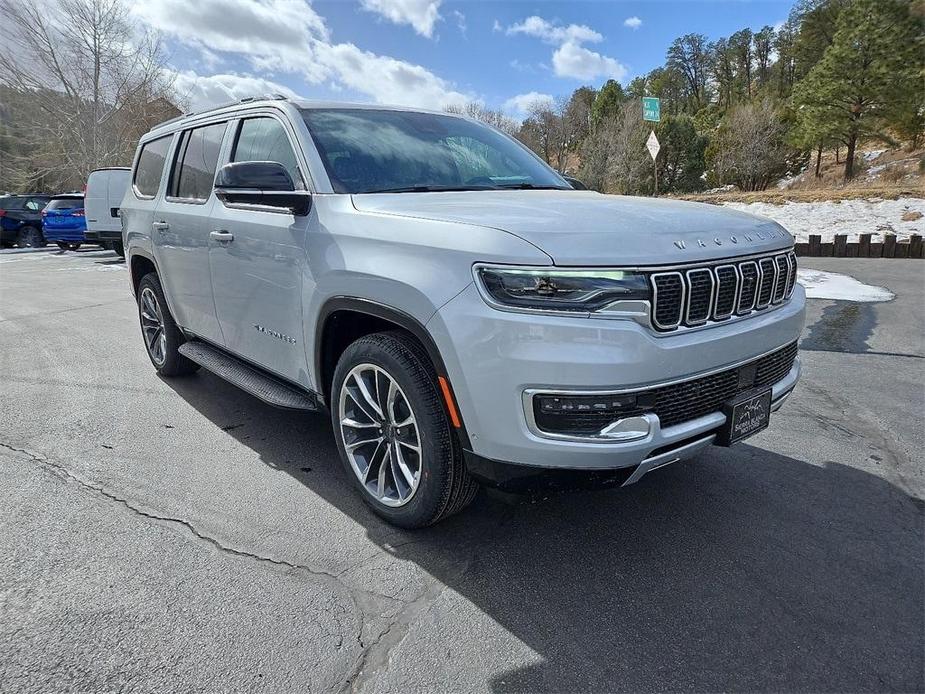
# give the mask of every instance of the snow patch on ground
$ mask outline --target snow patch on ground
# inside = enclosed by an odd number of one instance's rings
[[[878,158],[882,154],[887,150],[881,149],[879,150],[873,150],[862,153],[863,161],[870,162]]]
[[[895,233],[899,240],[907,239],[911,234],[925,234],[925,217],[916,220],[902,221],[903,214],[910,211],[918,211],[925,215],[925,198],[902,197],[896,200],[862,199],[814,202],[787,202],[782,205],[760,202],[749,203],[727,202],[723,206],[769,218],[781,224],[795,237],[797,242],[808,242],[810,234],[821,234],[823,242],[831,242],[836,234],[845,234],[853,241],[861,233],[872,233],[874,240],[881,240],[884,234]]]
[[[846,300],[860,302],[881,302],[891,300],[896,296],[886,288],[865,284],[850,276],[842,274],[811,269],[798,269],[798,281],[806,290],[807,297],[817,299]]]

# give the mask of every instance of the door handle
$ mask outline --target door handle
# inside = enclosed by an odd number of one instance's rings
[[[153,229],[161,233],[166,233],[169,229],[169,223],[162,221],[156,221],[152,223]]]
[[[210,238],[216,241],[225,243],[230,242],[234,240],[234,236],[231,232],[221,229],[210,231]]]

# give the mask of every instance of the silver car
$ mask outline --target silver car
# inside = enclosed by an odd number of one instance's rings
[[[164,123],[141,138],[121,212],[124,239],[146,350],[157,372],[174,377],[204,367],[275,406],[308,411],[329,411],[346,473],[375,513],[404,528],[429,525],[467,506],[483,483],[514,489],[546,486],[623,485],[713,445],[729,445],[761,430],[795,386],[801,369],[796,346],[804,320],[805,293],[797,283],[793,238],[770,220],[696,203],[605,195],[576,189],[518,142],[465,117],[416,110],[267,98],[238,103]]]

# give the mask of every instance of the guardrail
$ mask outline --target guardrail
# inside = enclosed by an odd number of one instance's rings
[[[882,241],[872,242],[872,234],[859,234],[859,240],[855,242],[847,242],[847,235],[835,235],[832,242],[823,243],[820,235],[809,235],[809,243],[795,243],[795,251],[798,256],[807,257],[851,257],[874,258],[923,258],[923,235],[915,234],[911,235],[907,241],[899,241],[896,235],[892,234],[885,235]]]

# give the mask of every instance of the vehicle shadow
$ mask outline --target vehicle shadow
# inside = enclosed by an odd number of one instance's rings
[[[383,523],[361,503],[341,470],[327,416],[305,416],[272,409],[206,372],[166,383],[217,426],[257,453],[266,465],[285,472],[364,526],[369,537],[396,559],[413,562],[468,601],[539,656],[530,666],[510,668],[486,684],[494,691],[551,692],[685,690],[802,690],[806,691],[923,690],[923,632],[923,504],[882,479],[833,460],[819,466],[744,444],[732,449],[714,449],[696,459],[664,468],[627,489],[557,496],[538,503],[511,504],[482,493],[471,508],[435,527],[415,532],[402,532]],[[494,653],[490,645],[470,644],[477,659]],[[468,674],[448,656],[444,666]],[[395,657],[390,667],[402,668],[406,658]],[[478,688],[473,680],[460,689]]]

